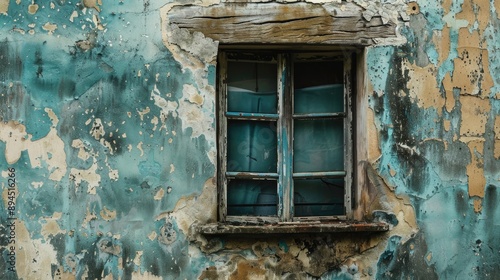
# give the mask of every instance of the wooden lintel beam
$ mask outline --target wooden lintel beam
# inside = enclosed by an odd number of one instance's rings
[[[171,9],[168,15],[169,23],[183,29],[193,32],[200,32],[222,44],[330,44],[353,45],[371,45],[375,39],[396,37],[396,27],[394,23],[383,24],[380,17],[374,17],[368,22],[362,16],[363,9],[354,3],[331,4],[291,3],[274,3],[225,3],[205,7],[193,5],[177,6]]]

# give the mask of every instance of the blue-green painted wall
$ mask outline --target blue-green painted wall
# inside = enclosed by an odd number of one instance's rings
[[[216,43],[206,38],[169,29],[166,16],[171,6],[187,3],[160,1],[18,1],[0,0],[0,162],[2,194],[0,206],[0,279],[268,279],[320,277],[324,279],[493,279],[500,274],[499,184],[500,176],[500,63],[498,59],[500,14],[498,1],[458,0],[402,2],[377,1],[378,7],[370,6],[364,1],[353,1],[383,16],[395,6],[409,18],[398,21],[400,37],[366,48],[366,122],[358,129],[367,135],[366,162],[367,185],[381,197],[376,206],[391,216],[392,230],[380,235],[286,236],[253,238],[229,237],[207,238],[193,231],[196,225],[217,221],[215,57]],[[16,178],[17,189],[11,195],[8,178]],[[9,213],[10,201],[15,202],[15,212]],[[12,247],[15,252],[14,266],[10,264]],[[363,188],[362,193],[373,197],[373,193]],[[14,232],[9,218],[15,218]]]

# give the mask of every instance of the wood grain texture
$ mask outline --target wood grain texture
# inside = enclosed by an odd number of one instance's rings
[[[201,32],[207,37],[211,38],[223,44],[333,44],[354,45],[370,45],[378,38],[396,37],[396,27],[395,23],[383,24],[380,17],[374,17],[369,23],[362,18],[362,8],[352,3],[332,4],[325,4],[321,5],[301,2],[288,4],[276,3],[227,3],[204,7],[192,5],[173,7],[168,15],[169,23],[192,32]]]

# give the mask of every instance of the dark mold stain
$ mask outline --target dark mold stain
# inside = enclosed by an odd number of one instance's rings
[[[420,232],[402,244],[400,236],[392,236],[384,253],[380,256],[377,268],[377,275],[376,279],[426,279],[430,280],[435,279],[439,279],[435,271],[434,265],[428,265],[425,261],[427,254],[427,245],[421,232]]]

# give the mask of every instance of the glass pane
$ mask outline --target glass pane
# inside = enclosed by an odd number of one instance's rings
[[[321,216],[344,215],[344,178],[332,179],[323,178],[325,179],[298,179],[294,180],[294,201],[295,217],[306,216]]]
[[[344,112],[344,84],[331,84],[329,85],[319,86],[296,89],[294,93],[294,113],[335,113]]]
[[[268,122],[256,121],[228,120],[227,135],[227,171],[273,173],[277,173],[277,143],[276,122],[272,121]]]
[[[235,112],[262,113],[277,113],[277,65],[273,63],[239,62],[230,62],[228,64],[228,112]]]
[[[294,150],[293,160],[294,166],[294,172],[309,172],[332,171],[337,171],[344,170],[344,140],[343,119],[332,120],[294,120],[294,140],[293,144]]]
[[[336,61],[313,61],[309,62],[299,62],[295,63],[294,74],[294,113],[329,113],[344,112],[344,106],[343,63]]]
[[[277,191],[277,182],[269,180],[240,180],[237,179],[228,181],[227,196],[228,203],[227,214],[232,215],[273,216],[277,216],[277,206],[278,202]]]

